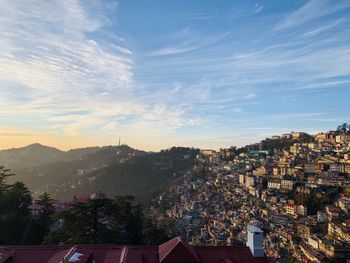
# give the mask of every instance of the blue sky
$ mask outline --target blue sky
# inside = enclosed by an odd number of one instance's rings
[[[350,2],[318,0],[304,1],[223,1],[165,0],[140,1],[132,0],[106,1],[34,1],[4,0],[0,12],[0,134],[0,149],[37,142],[48,144],[64,149],[94,145],[114,144],[120,135],[123,142],[139,148],[156,150],[174,145],[217,148],[252,143],[269,136],[295,130],[314,133],[335,128],[338,124],[350,121],[348,101],[350,94]]]

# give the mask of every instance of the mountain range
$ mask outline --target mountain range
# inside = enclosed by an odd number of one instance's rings
[[[73,196],[100,191],[104,192],[107,196],[124,195],[133,195],[139,200],[146,201],[160,191],[173,180],[180,177],[194,165],[199,149],[175,147],[157,152],[147,152],[134,149],[126,145],[82,148],[65,151],[39,144],[32,144],[25,147],[5,150],[0,151],[0,164],[12,170],[15,175],[10,178],[11,181],[23,181],[29,188],[35,196],[43,192],[47,192],[56,199],[63,200],[70,200]]]

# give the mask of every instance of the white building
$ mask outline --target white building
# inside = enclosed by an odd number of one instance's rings
[[[249,247],[251,252],[254,257],[262,257],[264,256],[263,235],[263,231],[257,227],[253,226],[248,226],[247,233],[248,231],[247,241],[246,245]]]

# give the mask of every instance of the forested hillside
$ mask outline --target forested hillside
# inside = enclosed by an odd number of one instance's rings
[[[34,144],[23,148],[0,151],[0,163],[10,168],[16,175],[9,179],[13,181],[23,181],[35,195],[45,192],[50,193],[55,199],[70,199],[75,195],[101,191],[112,197],[116,195],[132,195],[141,200],[147,199],[157,192],[174,179],[179,177],[193,165],[199,150],[189,148],[175,147],[155,153],[136,150],[126,145],[117,146],[95,147],[71,150],[66,152],[38,144]]]

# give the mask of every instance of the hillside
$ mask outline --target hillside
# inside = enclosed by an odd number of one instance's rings
[[[65,152],[49,147],[36,144],[22,148],[0,151],[0,163],[11,168],[16,175],[10,181],[18,180],[23,181],[36,195],[46,190],[56,199],[69,199],[76,195],[99,191],[105,192],[108,196],[123,195],[133,195],[140,199],[149,197],[160,190],[173,179],[179,177],[194,164],[198,150],[187,148],[173,148],[156,153],[149,153],[133,149],[125,145],[117,146],[96,147],[76,149]]]
[[[57,161],[72,160],[79,159],[87,154],[96,152],[102,148],[98,147],[92,147],[77,149],[73,149],[65,152],[60,150],[53,147],[46,146],[36,143],[24,147],[5,150],[0,151],[0,163],[7,166],[9,168],[15,170],[31,168],[50,163]]]
[[[37,144],[32,144],[25,147],[9,149],[0,151],[0,162],[10,168],[15,169],[35,166],[51,162],[63,158],[64,152],[52,147],[44,146],[40,144],[36,143]]]

